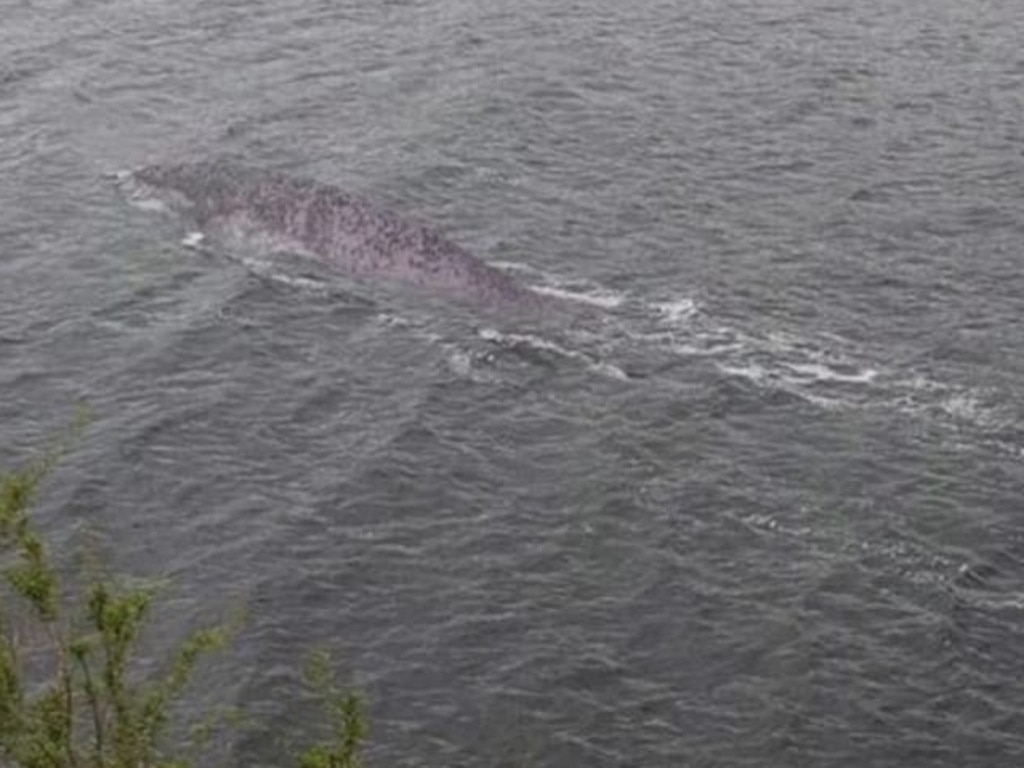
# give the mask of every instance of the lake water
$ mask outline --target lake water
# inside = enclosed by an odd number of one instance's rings
[[[688,2],[421,0],[375,2],[0,1],[0,465],[9,466],[45,445],[85,400],[94,419],[49,484],[39,515],[62,551],[90,535],[113,570],[168,578],[150,645],[155,653],[202,624],[242,608],[247,616],[231,653],[191,687],[188,702],[244,706],[262,726],[222,747],[234,765],[286,765],[285,732],[312,739],[314,709],[297,684],[302,656],[325,646],[370,700],[371,766],[1016,766],[1024,763],[1024,184],[1024,3],[996,0],[692,0]],[[149,162],[222,156],[352,189],[440,231],[581,312],[563,327],[501,317],[455,301],[351,280],[314,266],[183,248],[184,224],[124,205],[101,173]]]

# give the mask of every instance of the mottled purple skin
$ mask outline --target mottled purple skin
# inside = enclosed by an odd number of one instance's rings
[[[356,276],[377,276],[422,286],[483,304],[513,305],[528,308],[541,308],[547,301],[507,274],[491,266],[437,232],[329,185],[306,179],[250,169],[232,163],[218,162],[146,166],[131,173],[128,180],[138,195],[141,190],[196,221],[200,229],[222,239],[305,252]]]

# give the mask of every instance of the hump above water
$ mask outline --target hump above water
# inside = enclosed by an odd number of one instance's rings
[[[326,183],[248,168],[223,161],[203,163],[146,166],[130,173],[130,180],[135,187],[194,219],[203,232],[243,245],[259,241],[311,256],[352,275],[384,278],[416,285],[483,305],[495,304],[533,309],[544,306],[544,298],[435,231]]]

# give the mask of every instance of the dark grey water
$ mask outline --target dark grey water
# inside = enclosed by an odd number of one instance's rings
[[[297,658],[327,645],[371,699],[373,766],[1015,766],[1024,762],[1024,325],[1024,4],[1000,0],[592,2],[449,0],[394,2],[3,2],[0,16],[0,461],[8,466],[69,421],[77,400],[92,404],[94,423],[52,482],[41,513],[59,543],[96,529],[114,568],[170,577],[157,646],[240,604],[249,615],[232,660],[197,684],[193,699],[243,705],[272,725],[231,744],[238,764],[284,764],[278,731],[314,736],[310,708],[295,705]],[[217,155],[338,183],[434,225],[479,254],[592,311],[590,321],[562,329],[499,322],[463,307],[280,264],[199,254],[180,246],[180,224],[124,206],[99,173],[154,160]]]

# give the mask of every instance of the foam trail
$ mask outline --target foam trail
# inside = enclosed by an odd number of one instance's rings
[[[251,272],[261,278],[302,290],[309,291],[320,294],[326,294],[330,292],[328,283],[319,279],[292,275],[276,270],[267,262],[245,257],[237,257],[236,260]]]
[[[478,331],[478,335],[483,339],[502,346],[510,348],[521,346],[540,351],[552,353],[561,357],[582,362],[589,370],[620,381],[626,381],[630,379],[629,375],[620,368],[605,361],[596,359],[585,353],[575,350],[568,349],[552,341],[530,334],[504,333],[495,329],[485,328]]]
[[[694,317],[699,310],[699,306],[696,301],[688,297],[683,297],[670,301],[652,303],[651,307],[663,317],[665,321],[671,324],[676,324],[680,322]]]
[[[200,232],[196,231],[188,234],[182,239],[182,245],[187,248],[196,249],[200,248],[206,236]]]
[[[874,381],[877,377],[879,372],[873,368],[856,369],[848,373],[819,362],[796,363],[782,362],[784,366],[796,373],[812,380],[823,382],[856,383],[868,383]]]
[[[625,301],[625,296],[616,292],[599,290],[583,292],[572,291],[565,288],[553,286],[530,286],[530,290],[536,293],[555,297],[562,300],[580,303],[607,309],[613,309],[622,305]]]

